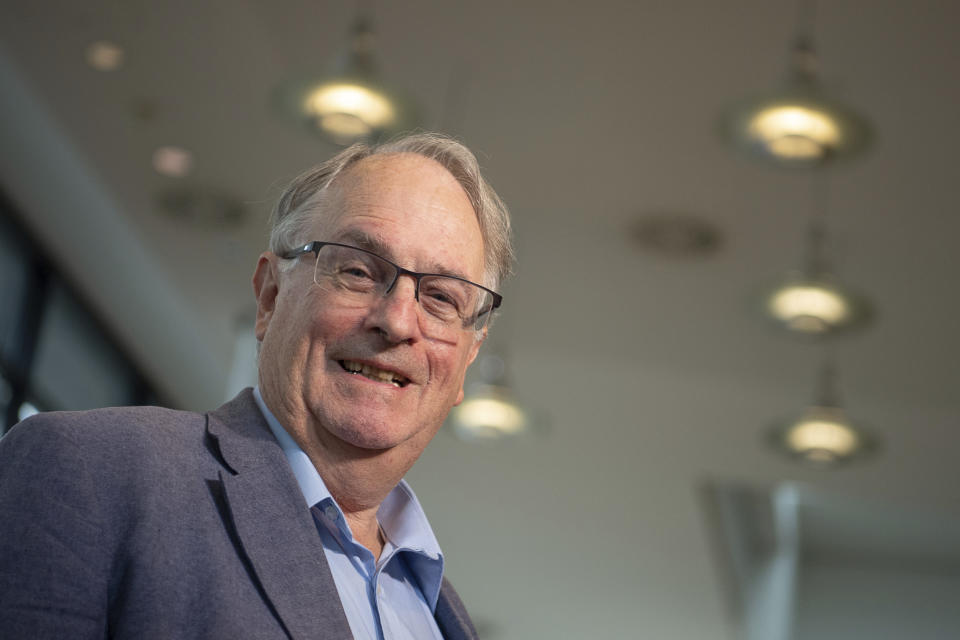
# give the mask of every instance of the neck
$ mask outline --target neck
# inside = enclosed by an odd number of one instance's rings
[[[384,546],[377,515],[380,506],[389,493],[395,488],[411,465],[397,463],[390,451],[377,452],[373,455],[366,451],[354,457],[331,455],[329,450],[314,443],[297,441],[313,463],[328,490],[343,512],[355,540],[370,550],[377,561]]]
[[[349,512],[344,509],[344,516],[356,542],[370,550],[374,557],[375,561],[379,561],[385,543],[376,515],[376,510],[369,512]]]
[[[411,454],[402,446],[383,450],[371,450],[359,448],[334,437],[321,427],[312,423],[310,414],[293,411],[267,390],[261,388],[261,396],[271,412],[312,462],[328,490],[343,512],[355,540],[370,550],[378,559],[384,543],[380,533],[377,512],[384,499],[397,485],[418,457]]]

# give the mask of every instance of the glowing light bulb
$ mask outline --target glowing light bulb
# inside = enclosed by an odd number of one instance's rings
[[[762,110],[753,117],[748,126],[749,135],[763,144],[773,155],[790,160],[811,160],[823,157],[840,143],[840,128],[833,118],[826,113],[803,106],[795,105],[779,105]]]
[[[105,72],[118,70],[122,65],[124,58],[124,52],[121,47],[111,42],[105,41],[98,41],[89,45],[86,51],[86,59],[88,64],[96,70]]]
[[[188,150],[180,147],[172,146],[163,146],[156,149],[152,158],[152,162],[155,170],[160,174],[176,178],[182,178],[189,174],[193,166],[193,154]]]
[[[382,94],[362,85],[345,83],[333,83],[321,86],[307,96],[304,107],[306,112],[316,118],[319,126],[335,138],[349,139],[366,136],[375,130],[389,127],[396,119],[396,111],[388,98]]]
[[[527,420],[523,411],[513,403],[492,393],[481,393],[462,402],[453,412],[454,426],[461,435],[467,439],[480,439],[487,440],[505,436],[517,435],[527,428]]]
[[[828,462],[852,455],[860,446],[860,439],[855,431],[848,423],[841,410],[819,407],[812,410],[788,429],[785,435],[786,445],[793,451],[813,461]]]
[[[774,317],[783,322],[790,328],[798,331],[810,333],[822,333],[849,320],[852,312],[850,302],[839,292],[821,284],[809,283],[789,285],[776,290],[768,299],[768,310]]]

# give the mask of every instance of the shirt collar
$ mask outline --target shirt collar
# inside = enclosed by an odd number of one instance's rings
[[[418,576],[424,595],[431,606],[435,607],[442,579],[443,556],[442,552],[423,510],[412,489],[404,479],[387,495],[378,510],[378,519],[385,535],[391,544],[399,550],[413,552],[428,562],[413,561],[408,563]],[[263,400],[258,387],[254,387],[253,394],[256,402],[286,457],[297,480],[308,508],[328,500],[342,513],[312,462],[268,408]]]
[[[332,497],[319,474],[311,461],[267,407],[263,400],[258,387],[254,387],[253,394],[259,408],[287,459],[297,480],[308,507],[311,507]]]

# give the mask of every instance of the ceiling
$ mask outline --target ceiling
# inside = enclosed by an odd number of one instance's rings
[[[840,97],[868,114],[880,135],[866,157],[817,177],[829,185],[828,216],[842,277],[870,295],[880,310],[876,324],[834,347],[846,407],[883,437],[886,449],[875,459],[827,473],[773,457],[760,441],[762,427],[804,407],[823,350],[778,334],[755,313],[757,289],[800,262],[803,229],[815,207],[810,174],[771,169],[729,152],[716,135],[718,115],[728,104],[781,80],[796,10],[790,1],[555,2],[447,2],[418,0],[374,6],[382,74],[421,104],[424,128],[451,132],[472,147],[513,214],[519,260],[489,346],[505,356],[518,394],[549,426],[516,443],[476,447],[442,432],[410,474],[448,556],[448,572],[491,638],[638,637],[689,639],[733,637],[736,619],[727,609],[697,488],[720,479],[767,487],[789,479],[822,491],[959,516],[955,455],[960,424],[956,276],[960,273],[957,204],[960,86],[955,82],[960,6],[950,1],[838,0],[820,5],[815,24],[824,82]],[[286,180],[337,151],[278,118],[269,98],[283,79],[326,67],[341,50],[356,6],[349,2],[223,0],[154,2],[9,0],[0,7],[0,181],[30,227],[171,403],[206,409],[224,400],[238,336],[244,336],[254,306],[248,278],[266,241],[268,211]],[[630,234],[641,215],[694,215],[720,229],[723,245],[712,256],[678,257],[643,251]],[[245,216],[233,226],[192,223],[163,213],[157,195],[184,184],[227,195],[243,204]],[[150,157],[159,145],[183,145],[195,154],[194,172],[180,181],[154,173]],[[104,38],[124,46],[125,66],[109,74],[92,70],[83,59],[87,45]]]

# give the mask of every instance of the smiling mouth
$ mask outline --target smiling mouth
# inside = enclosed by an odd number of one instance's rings
[[[356,375],[360,375],[374,381],[381,382],[385,382],[401,388],[406,386],[409,382],[407,378],[397,373],[385,370],[379,369],[370,365],[348,360],[337,361],[343,369],[349,373]]]

